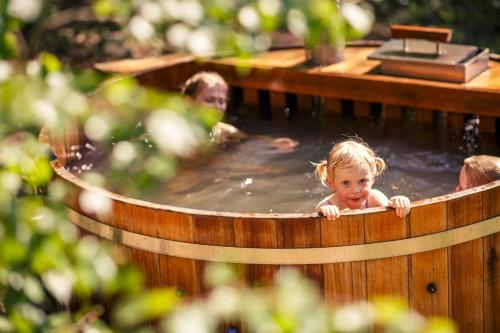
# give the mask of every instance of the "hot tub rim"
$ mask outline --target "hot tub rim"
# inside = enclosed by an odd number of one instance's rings
[[[90,185],[89,183],[78,177],[66,169],[58,159],[51,162],[53,169],[57,176],[74,185],[84,190],[109,198],[109,199],[136,206],[157,210],[167,211],[198,216],[211,216],[233,218],[281,219],[323,218],[317,212],[305,213],[264,213],[236,212],[216,211],[188,208],[155,203],[140,199],[131,198],[124,195],[113,192],[107,189]],[[417,207],[460,198],[488,190],[500,186],[500,179],[488,184],[476,187],[463,191],[451,193],[436,197],[428,198],[412,202],[411,207]],[[376,207],[360,210],[355,210],[341,213],[341,215],[361,215],[387,211],[394,210],[388,207]]]

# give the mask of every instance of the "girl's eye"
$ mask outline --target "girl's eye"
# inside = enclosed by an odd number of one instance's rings
[[[368,181],[368,179],[362,179],[360,182],[360,184],[366,184]]]
[[[347,186],[349,185],[349,181],[342,181],[342,185]]]

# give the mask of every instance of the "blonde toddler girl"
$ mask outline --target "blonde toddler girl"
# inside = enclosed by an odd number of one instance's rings
[[[397,216],[401,218],[406,216],[410,210],[410,200],[404,196],[394,196],[389,199],[380,191],[372,188],[375,179],[382,174],[386,167],[385,163],[381,158],[377,157],[373,150],[363,141],[356,139],[348,139],[335,144],[329,154],[327,159],[316,165],[316,173],[321,182],[331,190],[332,194],[324,199],[316,205],[316,210],[331,220],[338,218],[342,210],[362,209],[367,208],[384,206],[388,206],[396,209]]]

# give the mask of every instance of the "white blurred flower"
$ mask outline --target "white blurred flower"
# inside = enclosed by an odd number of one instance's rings
[[[254,7],[248,6],[244,6],[239,10],[238,15],[238,19],[240,23],[246,30],[250,32],[254,32],[258,30],[260,25],[260,20],[259,16],[257,12]]]
[[[141,41],[145,41],[151,39],[154,33],[154,28],[152,24],[147,20],[143,17],[139,15],[135,15],[129,22],[129,28],[133,36],[137,39]]]
[[[135,148],[130,142],[126,141],[121,141],[114,146],[112,154],[113,162],[117,164],[119,165],[117,166],[125,166],[129,164],[137,155]]]
[[[180,8],[179,8],[182,19],[184,22],[193,26],[197,26],[204,17],[204,12],[203,8],[197,0],[185,0],[180,2]]]
[[[90,213],[94,213],[98,215],[104,215],[111,212],[112,207],[112,203],[110,199],[106,197],[95,192],[89,191],[85,191],[80,194],[79,199],[79,203],[81,207],[85,212]]]
[[[333,324],[336,330],[344,332],[357,332],[361,331],[368,326],[371,325],[374,319],[374,310],[370,304],[366,303],[359,303],[341,307],[336,309],[333,316]]]
[[[21,290],[24,286],[25,280],[24,282],[24,277],[20,274],[16,272],[9,272],[8,275],[8,282],[10,286],[16,290]]]
[[[55,218],[54,214],[52,210],[45,207],[39,207],[36,211],[34,217],[33,215],[33,220],[35,221],[37,226],[39,230],[44,232],[48,232],[54,229],[55,223]]]
[[[68,304],[72,293],[73,281],[68,276],[56,271],[48,271],[42,275],[42,280],[44,284],[47,289],[60,303],[64,304]]]
[[[148,118],[146,124],[147,128],[151,131],[152,136],[154,140],[158,145],[160,149],[183,157],[187,157],[191,155],[201,143],[203,139],[201,129],[189,124],[185,118],[175,112],[168,110],[159,110],[152,113]]]
[[[29,76],[35,76],[39,74],[41,70],[41,66],[40,62],[36,60],[31,60],[33,61],[29,61],[26,66],[26,74]]]
[[[170,45],[176,48],[180,48],[184,47],[185,44],[189,37],[191,30],[188,26],[182,23],[178,23],[173,25],[167,30],[166,35],[166,39],[169,45]]]
[[[208,300],[208,308],[212,315],[219,317],[228,318],[234,314],[238,311],[241,300],[240,295],[236,289],[228,286],[222,286],[214,289],[211,293]]]
[[[341,5],[340,11],[350,25],[356,30],[362,33],[367,33],[371,28],[373,24],[374,20],[373,13],[360,7],[360,6],[352,2],[348,2]]]
[[[84,128],[85,135],[92,140],[96,141],[100,141],[104,139],[108,136],[110,129],[107,120],[102,117],[97,115],[93,115],[89,117],[85,123]]]
[[[103,331],[102,331],[96,327],[86,327],[83,332],[84,333],[103,333]]]
[[[7,80],[12,75],[13,71],[12,66],[6,61],[4,61],[0,60],[0,83]]]
[[[100,249],[100,245],[96,237],[88,235],[89,236],[84,236],[79,243],[78,251],[81,256],[88,259],[92,259],[98,255]]]
[[[258,2],[258,6],[264,15],[271,16],[277,16],[281,8],[281,4],[279,0],[259,0]]]
[[[66,87],[69,83],[69,79],[63,74],[59,72],[52,72],[47,75],[47,76],[45,80],[48,85],[55,88],[62,88]]]
[[[22,184],[21,178],[20,177],[17,173],[13,172],[6,171],[1,174],[0,181],[4,189],[8,191],[12,194],[16,194],[17,192],[20,188]]]
[[[27,320],[35,324],[36,325],[42,325],[46,319],[47,315],[44,311],[28,303],[24,303],[19,306],[19,309],[23,317]]]
[[[317,304],[318,300],[318,294],[314,286],[309,281],[302,278],[300,274],[296,269],[288,268],[282,268],[275,277],[278,288],[277,308],[285,314],[297,315],[306,311]]]
[[[425,323],[426,325],[426,320],[423,316],[418,313],[414,311],[410,311],[403,314],[395,321],[394,326],[399,332],[407,333],[416,332],[420,332],[424,331]]]
[[[308,33],[308,29],[305,15],[300,11],[296,9],[292,9],[288,12],[287,19],[287,26],[289,31],[294,35],[301,38],[305,37]]]
[[[202,56],[212,55],[215,51],[215,46],[213,33],[209,29],[205,28],[201,28],[196,30],[190,35],[187,43],[187,47],[189,51],[197,55]]]
[[[87,100],[85,96],[75,92],[69,89],[65,89],[67,90],[61,94],[65,96],[60,102],[60,106],[63,110],[69,114],[74,115],[79,115],[84,113],[87,109]]]
[[[260,34],[255,37],[254,42],[255,48],[258,52],[262,52],[268,50],[271,46],[272,40],[269,34]]]
[[[160,5],[163,9],[165,13],[169,16],[174,19],[180,19],[182,15],[181,10],[181,6],[177,0],[160,0]]]
[[[46,124],[50,126],[56,124],[58,120],[58,115],[55,107],[51,102],[44,100],[38,99],[33,101],[31,107],[39,122],[42,126]]]
[[[8,2],[8,6],[7,10],[9,15],[19,18],[24,21],[31,21],[37,18],[41,11],[43,4],[43,0],[12,0]]]
[[[208,333],[213,332],[214,327],[213,318],[211,318],[200,303],[194,303],[184,307],[174,313],[172,317],[169,321],[169,332],[176,333],[183,333],[187,332],[194,333]]]
[[[162,17],[162,9],[160,5],[156,2],[149,2],[142,4],[139,9],[139,11],[140,15],[148,21],[152,23],[157,23],[161,21]]]
[[[114,277],[117,271],[117,269],[116,265],[111,258],[107,255],[99,255],[94,261],[94,266],[98,275],[105,281],[109,280]]]

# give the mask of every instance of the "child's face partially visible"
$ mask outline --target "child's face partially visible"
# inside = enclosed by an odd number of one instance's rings
[[[218,110],[223,114],[225,113],[227,104],[227,98],[228,92],[225,86],[220,84],[216,84],[216,85],[209,87],[202,88],[199,92],[194,99],[195,102],[208,106],[212,106]]]
[[[473,187],[468,184],[468,180],[465,172],[465,168],[466,167],[462,166],[459,176],[459,183],[456,188],[455,191],[457,192],[465,190],[471,187]]]
[[[339,203],[339,208],[343,209],[347,208],[352,209],[362,209],[366,207],[366,199],[367,201],[374,181],[373,173],[368,163],[364,162],[355,166],[343,168],[336,168],[335,170],[333,182],[330,182],[330,190],[335,193],[335,195]]]

